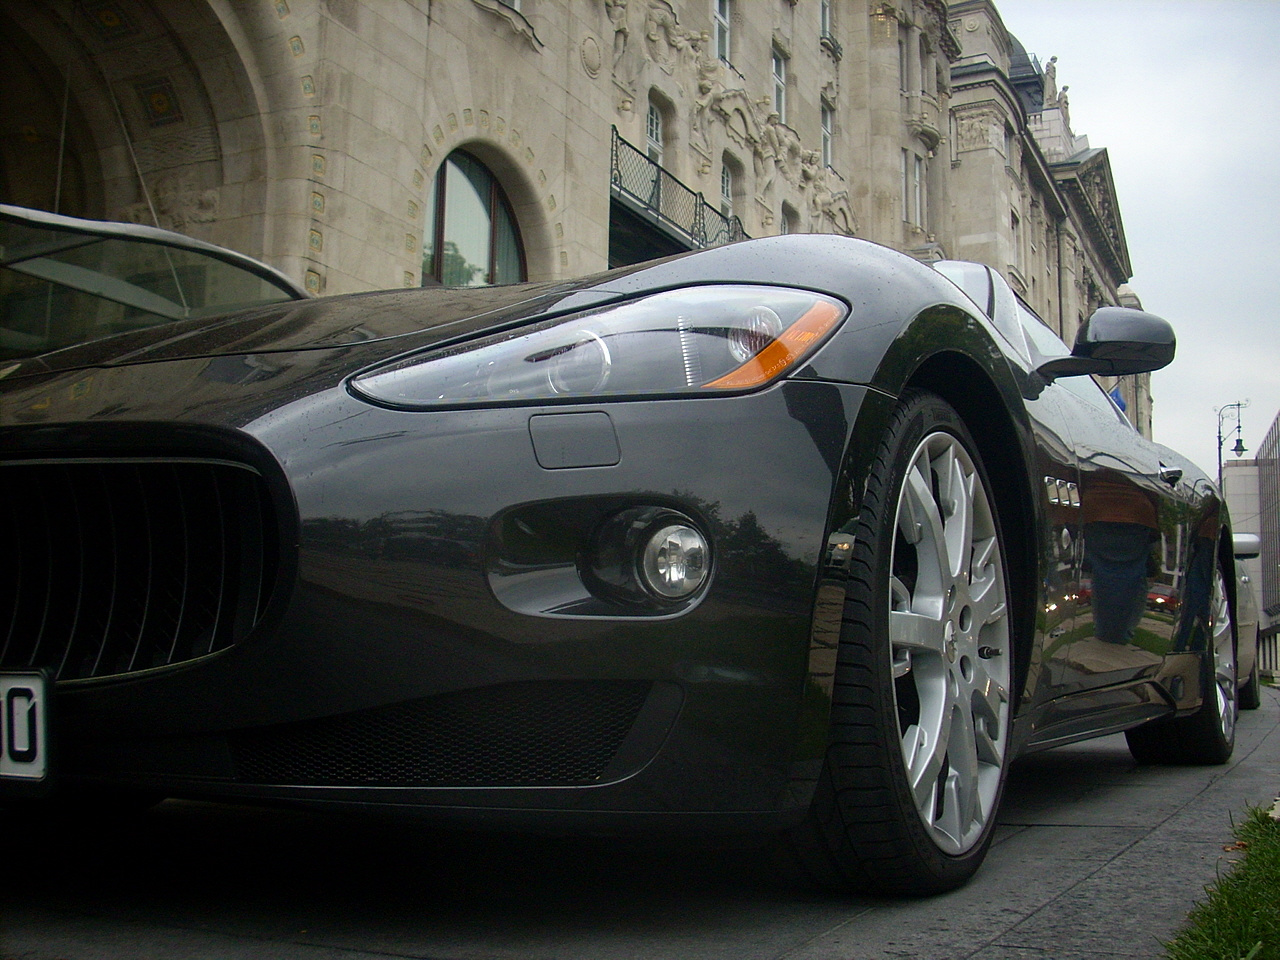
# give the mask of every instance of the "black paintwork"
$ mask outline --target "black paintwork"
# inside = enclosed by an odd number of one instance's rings
[[[623,827],[665,821],[751,827],[784,825],[806,809],[825,746],[832,638],[838,635],[842,573],[827,546],[853,518],[893,399],[910,385],[940,392],[964,416],[989,471],[1006,541],[1017,648],[1015,751],[1096,735],[1197,706],[1201,691],[1170,636],[1167,655],[1101,667],[1072,646],[1093,636],[1083,593],[1082,506],[1063,491],[1086,489],[1100,471],[1158,505],[1163,567],[1180,584],[1196,530],[1226,531],[1215,493],[1203,473],[1066,387],[1035,375],[1035,361],[939,273],[882,247],[834,237],[790,236],[732,245],[561,284],[466,290],[431,289],[317,300],[129,334],[25,361],[0,380],[0,437],[4,460],[207,456],[253,464],[265,478],[276,510],[282,547],[277,589],[264,619],[248,640],[207,659],[138,675],[62,684],[57,693],[59,774],[65,781],[147,787],[174,794],[424,805],[440,815]],[[851,315],[801,370],[761,390],[734,395],[426,411],[385,410],[353,395],[348,378],[389,359],[509,325],[688,284],[749,282],[815,289],[848,303]],[[534,688],[552,699],[583,685],[645,684],[643,701],[604,772],[583,783],[361,785],[349,776],[265,780],[245,775],[244,751],[306,734],[319,753],[334,749],[328,718],[387,718],[387,709],[470,696],[500,712]],[[583,603],[574,573],[601,518],[630,507],[663,507],[690,517],[711,536],[715,572],[706,593],[680,608],[628,609],[627,600]],[[546,431],[582,439],[582,454],[538,451]],[[1013,294],[993,288],[996,311],[1014,309]],[[1183,471],[1176,484],[1159,480],[1160,463]],[[542,419],[587,412],[581,423]]]

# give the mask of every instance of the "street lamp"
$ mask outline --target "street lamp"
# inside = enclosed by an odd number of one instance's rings
[[[1232,448],[1232,452],[1237,458],[1242,456],[1247,450],[1243,443],[1241,432],[1241,420],[1240,411],[1249,405],[1250,399],[1244,401],[1232,403],[1217,409],[1218,419],[1217,442],[1217,475],[1219,491],[1223,489],[1223,467],[1222,450],[1224,442],[1223,428],[1224,420],[1230,415],[1228,411],[1234,410],[1236,422],[1236,441]]]

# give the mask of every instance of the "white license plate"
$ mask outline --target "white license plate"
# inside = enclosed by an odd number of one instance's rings
[[[48,719],[50,684],[44,674],[37,672],[15,673],[0,673],[0,787],[15,787],[19,784],[35,785],[45,780],[49,773],[49,758]]]

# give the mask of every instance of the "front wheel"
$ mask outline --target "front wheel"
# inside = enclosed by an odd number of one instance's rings
[[[914,392],[902,397],[878,451],[856,528],[833,697],[830,744],[809,823],[795,838],[809,866],[842,885],[901,894],[931,894],[959,887],[978,869],[990,844],[1008,761],[1012,651],[1003,545],[998,521],[976,446],[956,411],[936,395]]]

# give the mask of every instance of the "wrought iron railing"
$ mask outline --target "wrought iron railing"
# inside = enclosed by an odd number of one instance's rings
[[[637,148],[621,137],[615,127],[612,132],[611,163],[611,190],[614,195],[629,201],[659,221],[694,249],[709,247],[748,238],[738,217],[725,215],[707,203],[701,193],[692,190]]]

